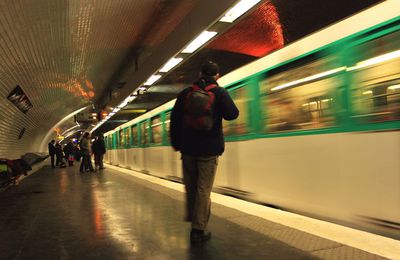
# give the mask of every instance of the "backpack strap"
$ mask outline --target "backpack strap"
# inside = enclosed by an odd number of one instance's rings
[[[204,89],[206,91],[208,91],[216,87],[218,87],[218,85],[216,84],[209,84],[211,85],[207,85]],[[193,84],[192,86],[192,90],[202,90],[202,88],[197,85]]]
[[[205,91],[208,91],[216,87],[218,87],[218,85],[216,84],[211,84],[205,87]]]
[[[192,86],[192,90],[195,91],[201,90],[202,89],[198,86],[194,84]]]

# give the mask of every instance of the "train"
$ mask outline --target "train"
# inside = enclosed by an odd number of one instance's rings
[[[220,158],[214,185],[214,191],[285,210],[400,240],[400,15],[400,1],[384,1],[383,2],[294,42],[268,55],[228,73],[218,80],[219,84],[228,90],[241,112],[237,120],[223,122],[225,141],[225,152]],[[180,155],[170,147],[169,132],[170,112],[176,100],[172,100],[106,133],[105,138],[107,149],[105,162],[173,181],[182,181]]]

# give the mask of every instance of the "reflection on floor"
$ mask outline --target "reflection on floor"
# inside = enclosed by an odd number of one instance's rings
[[[291,228],[214,203],[209,229],[214,233],[212,239],[205,244],[193,246],[188,242],[190,225],[183,221],[183,196],[182,192],[155,184],[144,179],[122,173],[114,167],[109,167],[101,172],[80,174],[77,166],[61,169],[53,169],[46,167],[26,179],[18,185],[0,194],[0,245],[1,259],[226,259],[344,259],[345,255],[349,259],[382,259],[384,258]]]

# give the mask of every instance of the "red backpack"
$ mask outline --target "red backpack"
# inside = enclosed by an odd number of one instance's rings
[[[213,110],[214,108],[215,94],[211,90],[219,85],[213,84],[207,86],[203,89],[196,85],[192,86],[188,94],[186,95],[184,103],[183,126],[190,129],[205,131],[211,130],[214,124]]]

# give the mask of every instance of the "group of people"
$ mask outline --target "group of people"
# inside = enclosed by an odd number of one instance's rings
[[[51,140],[51,141],[48,145],[49,154],[51,159],[51,166],[52,168],[59,167],[66,167],[66,160],[70,166],[73,166],[73,163],[76,158],[78,158],[79,152],[79,148],[78,146],[73,144],[71,140],[68,144],[63,147],[60,143],[55,141],[56,140]]]
[[[94,172],[95,171],[104,169],[103,160],[104,154],[106,153],[106,149],[103,135],[101,134],[95,137],[95,140],[91,144],[91,137],[89,132],[85,132],[80,142],[81,153],[82,157],[82,161],[80,167],[80,172],[82,173],[86,171]],[[91,157],[92,153],[94,155],[95,167],[93,168]]]
[[[74,161],[81,161],[80,168],[81,173],[89,171],[92,172],[99,170],[104,169],[103,159],[106,149],[103,135],[101,134],[95,137],[93,144],[91,141],[90,133],[86,132],[83,136],[79,144],[74,144],[71,139],[63,148],[60,143],[53,140],[48,144],[48,148],[51,161],[51,168],[60,167],[66,167],[66,160],[70,166],[73,166]],[[95,163],[95,167],[93,167],[91,159],[92,154],[94,155]]]

